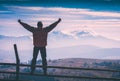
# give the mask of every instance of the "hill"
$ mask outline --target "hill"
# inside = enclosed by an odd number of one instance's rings
[[[67,58],[65,59],[49,60],[48,63],[48,65],[53,66],[57,66],[72,67],[90,68],[108,69],[111,69],[120,70],[120,60],[105,60],[93,59],[77,58]],[[53,75],[67,75],[82,76],[98,77],[105,77],[110,78],[108,77],[112,78],[112,77],[116,78],[120,78],[120,75],[117,71],[116,73],[112,72],[92,71],[79,70],[61,69],[57,69],[53,68],[49,69],[48,67],[48,74]],[[99,80],[78,79],[69,78],[71,79],[65,78],[53,78],[45,77],[25,76],[24,75],[20,77],[22,78],[20,79],[32,79],[30,80],[34,79],[36,81],[41,80],[45,81],[43,80],[48,81],[46,80],[50,81],[48,80],[53,81],[101,81]],[[1,65],[0,70],[5,70],[14,71],[12,70],[16,68],[14,66],[14,68],[9,66],[5,67],[6,66],[2,66]],[[27,68],[24,67],[20,69],[22,70],[20,71],[25,72],[30,72],[30,70],[27,66]],[[43,73],[42,69],[38,68],[36,68],[36,73],[41,73],[41,74]],[[38,59],[37,64],[41,65],[41,60],[39,60]],[[4,74],[3,78],[5,76]],[[106,81],[108,80],[103,80]],[[1,75],[2,77],[2,74]]]
[[[107,69],[113,69],[120,70],[119,67],[120,69],[120,60],[105,60],[91,59],[75,58],[70,58],[66,59],[63,59],[55,60],[50,63],[50,65],[55,66],[60,66],[73,67],[77,67],[88,68],[92,68]],[[105,71],[101,72],[102,71],[98,72],[100,71],[95,71],[79,70],[75,70],[59,69],[52,69],[51,73],[49,74],[62,75],[66,75],[81,76],[96,77],[104,77],[111,78],[113,77],[120,78],[120,74],[116,72],[117,73],[111,72],[103,72]],[[72,79],[62,78],[55,78],[59,81],[69,81],[67,80],[72,81],[100,81],[102,80],[98,80],[82,79],[76,79],[70,78]],[[106,80],[105,80],[103,81],[108,81]]]

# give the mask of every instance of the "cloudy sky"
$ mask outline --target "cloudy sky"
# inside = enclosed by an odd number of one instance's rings
[[[0,0],[0,36],[20,37],[21,36],[31,36],[32,34],[23,28],[17,21],[19,19],[24,22],[27,23],[32,26],[36,27],[36,25],[38,21],[42,21],[45,27],[56,21],[60,18],[62,19],[62,22],[58,24],[58,26],[52,31],[61,31],[68,35],[72,35],[75,34],[70,32],[74,30],[78,32],[81,31],[86,31],[86,30],[94,36],[100,36],[111,40],[101,40],[97,39],[93,40],[98,42],[96,42],[85,40],[71,41],[69,39],[64,41],[65,40],[60,40],[60,42],[55,43],[56,42],[50,42],[49,46],[52,46],[53,44],[54,43],[55,46],[58,45],[58,46],[63,44],[62,41],[65,44],[71,44],[71,45],[76,43],[76,45],[80,43],[95,45],[94,43],[98,44],[98,46],[107,47],[120,47],[120,4],[119,0],[91,0],[91,2],[88,0],[40,0],[41,1],[35,0]],[[106,51],[108,54],[101,52],[98,51],[89,55],[82,54],[82,52],[78,50],[76,51],[76,55],[74,55],[74,50],[72,55],[69,56],[73,57],[76,56],[84,57],[82,58],[88,57],[88,58],[96,56],[98,58],[116,58],[116,57],[120,58],[119,53],[119,49],[111,49]],[[30,41],[23,41],[23,44],[20,44],[22,48],[19,49],[23,49],[30,47],[31,50],[33,46],[30,46],[32,40]],[[0,49],[4,48],[7,49],[7,47],[12,46],[8,44],[10,40],[5,40],[7,42],[3,43],[5,41],[4,40],[0,40],[1,45]],[[59,55],[53,56],[53,52],[51,52],[51,58],[56,58],[56,56],[58,56],[65,57],[63,53]],[[8,48],[8,49],[13,50],[13,47]],[[100,57],[98,54],[97,56],[98,52],[100,52]],[[113,53],[117,53],[114,57]],[[57,51],[56,50],[55,54],[59,52]],[[24,56],[24,54],[20,56],[26,57]],[[83,49],[86,50],[86,47]],[[61,52],[64,52],[63,49]],[[25,44],[26,42],[29,44]],[[103,55],[102,57],[101,55],[102,53]],[[97,48],[96,46],[95,49]],[[3,54],[4,55],[5,51]],[[24,48],[23,47],[24,44]]]
[[[113,4],[109,5],[111,9],[112,10],[107,9],[106,5],[102,5],[96,6],[94,7],[96,8],[89,8],[89,4],[86,8],[79,7],[80,4],[77,6],[71,7],[70,6],[66,7],[67,4],[65,2],[64,5],[58,6],[51,6],[51,4],[47,3],[48,5],[47,7],[43,5],[44,6],[34,5],[27,5],[29,4],[24,5],[8,4],[1,4],[0,7],[0,22],[3,22],[1,23],[0,24],[0,35],[15,36],[19,36],[28,35],[32,34],[28,32],[22,28],[17,21],[19,19],[20,19],[24,22],[36,27],[36,23],[39,21],[42,21],[44,25],[44,26],[48,26],[50,24],[54,22],[59,18],[62,18],[62,21],[55,30],[73,29],[76,28],[92,30],[95,34],[103,36],[107,38],[113,39],[116,40],[120,40],[120,11],[116,8],[116,10],[114,9],[116,6],[112,5]],[[96,3],[94,3],[94,5],[98,4]],[[95,7],[98,7],[98,11],[97,8]],[[85,2],[88,3],[90,2]],[[103,7],[103,6],[104,6],[104,10]],[[54,2],[53,4],[55,4]],[[83,3],[82,5],[84,5]]]

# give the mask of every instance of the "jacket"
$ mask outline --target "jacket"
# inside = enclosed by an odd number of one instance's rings
[[[31,32],[32,32],[33,36],[33,45],[37,47],[43,47],[47,46],[47,38],[48,34],[52,29],[56,27],[56,26],[60,21],[59,20],[50,25],[44,28],[40,29],[33,27],[27,24],[20,21],[19,23],[26,29]]]

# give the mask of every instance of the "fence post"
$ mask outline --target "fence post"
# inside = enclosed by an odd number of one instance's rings
[[[20,67],[19,66],[20,62],[18,53],[17,49],[17,45],[15,44],[14,43],[14,48],[16,59],[16,80],[20,79],[19,78],[19,71]]]

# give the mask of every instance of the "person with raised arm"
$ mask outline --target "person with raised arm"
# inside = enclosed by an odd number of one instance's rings
[[[40,50],[42,61],[44,75],[47,75],[47,61],[46,57],[47,57],[46,53],[47,39],[48,33],[57,26],[57,25],[61,20],[61,19],[60,17],[57,21],[46,27],[43,27],[43,25],[41,21],[40,20],[37,24],[37,27],[33,27],[23,22],[19,19],[18,22],[26,29],[31,32],[32,32],[33,36],[33,46],[34,44],[33,52],[33,56],[31,64],[31,74],[33,74],[35,70],[35,68],[37,57]]]

